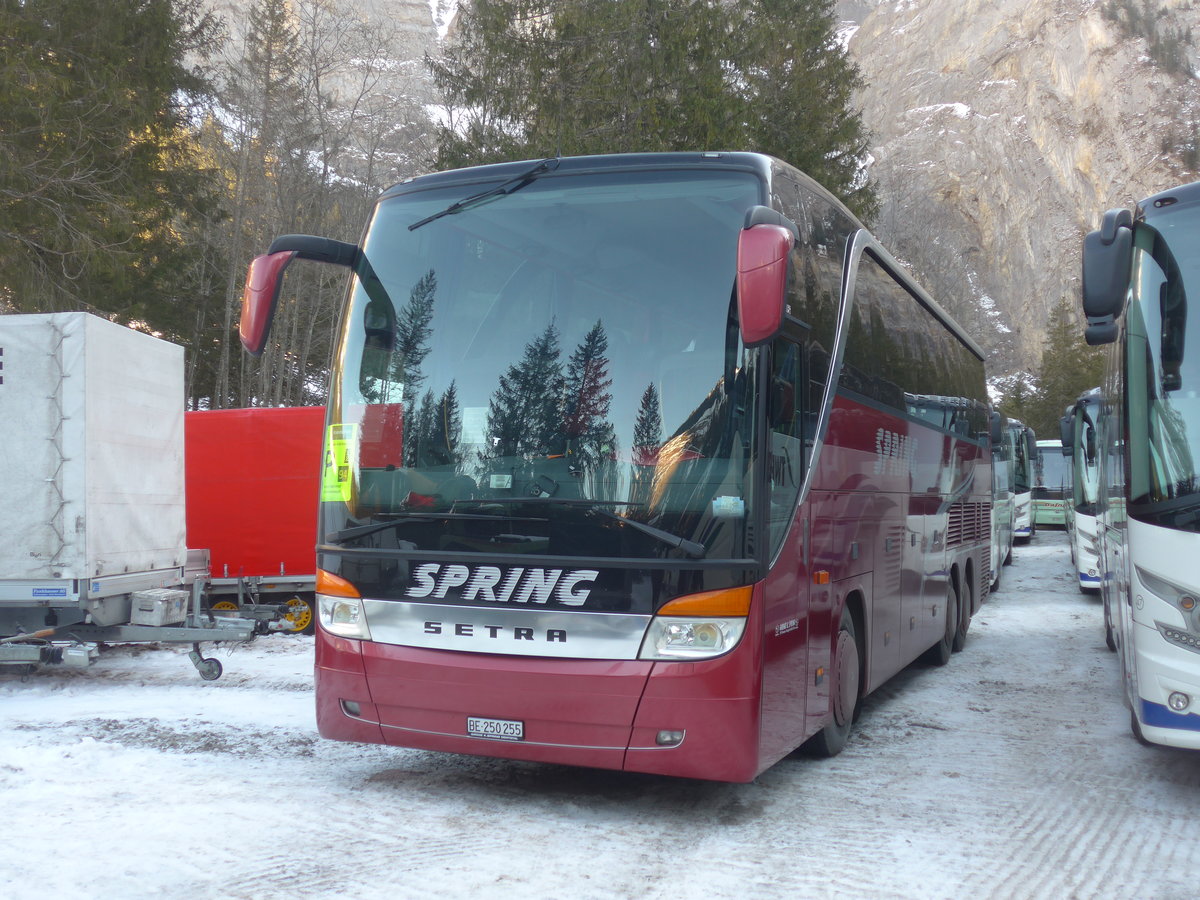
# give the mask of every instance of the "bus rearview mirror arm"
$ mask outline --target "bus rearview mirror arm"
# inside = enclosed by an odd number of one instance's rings
[[[365,260],[359,247],[355,244],[309,235],[284,235],[275,239],[266,253],[255,258],[250,264],[243,292],[241,316],[239,324],[239,336],[246,351],[256,357],[261,356],[268,340],[286,268],[296,258],[304,259],[357,269]],[[372,271],[370,280],[377,284],[378,280]]]

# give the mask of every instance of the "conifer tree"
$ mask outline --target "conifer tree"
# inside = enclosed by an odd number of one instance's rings
[[[188,129],[189,105],[207,93],[208,85],[184,61],[189,53],[205,51],[214,39],[214,21],[196,0],[10,0],[0,3],[0,203],[0,306],[21,310],[89,309],[162,322],[169,333],[184,319],[193,248],[180,238],[179,226],[186,216],[209,210],[215,202],[214,176],[199,156]]]
[[[792,161],[845,200],[860,215],[869,216],[875,205],[873,189],[861,180],[860,161],[866,149],[865,133],[851,96],[859,85],[859,73],[836,38],[833,0],[477,0],[462,16],[459,40],[440,60],[427,60],[447,107],[447,124],[440,133],[438,165],[444,167],[512,159],[609,152],[687,150],[762,150]]]
[[[611,390],[612,380],[609,376],[608,341],[602,322],[598,320],[569,358],[565,375],[564,432],[571,444],[569,449],[578,457],[577,462],[584,467],[595,466],[606,451],[614,433],[612,426],[607,420],[612,398]]]
[[[558,330],[553,321],[543,333],[527,344],[521,360],[507,369],[500,377],[498,386],[491,399],[487,417],[489,458],[522,457],[529,459],[546,456],[553,452],[561,452],[562,400],[564,386]]]
[[[1058,436],[1057,424],[1066,406],[1073,403],[1083,391],[1096,387],[1103,381],[1105,354],[1103,348],[1088,347],[1083,335],[1083,328],[1075,314],[1075,304],[1065,295],[1052,310],[1045,337],[1039,386],[1041,401],[1036,421],[1027,423],[1040,434],[1042,428],[1049,437]]]
[[[652,464],[662,441],[662,428],[661,407],[656,386],[652,383],[646,387],[641,399],[633,431],[633,456],[635,464],[643,465]]]
[[[1001,411],[1034,429],[1039,438],[1054,439],[1059,435],[1059,421],[1066,407],[1072,404],[1082,392],[1100,385],[1103,379],[1105,356],[1103,348],[1088,347],[1083,335],[1083,328],[1075,314],[1076,304],[1065,295],[1053,308],[1047,327],[1043,347],[1042,366],[1033,386],[1020,376],[1010,383],[997,405]]]

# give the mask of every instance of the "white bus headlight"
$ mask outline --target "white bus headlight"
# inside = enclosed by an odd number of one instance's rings
[[[713,591],[679,597],[663,605],[649,625],[638,658],[653,660],[689,660],[712,658],[723,654],[735,647],[744,633],[752,595],[752,588],[748,586],[734,589]]]
[[[650,623],[639,656],[643,659],[662,659],[669,660],[710,658],[726,653],[736,645],[745,629],[745,618],[688,620],[664,617],[657,617]]]
[[[322,595],[317,595],[320,626],[332,634],[344,637],[366,640],[371,639],[364,608],[361,599]]]

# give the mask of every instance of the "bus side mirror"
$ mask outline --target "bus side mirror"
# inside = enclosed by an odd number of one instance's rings
[[[1003,440],[1004,420],[1000,413],[993,411],[989,417],[989,435],[992,446],[994,450],[1002,445]]]
[[[1087,322],[1085,338],[1089,346],[1115,342],[1117,335],[1116,319],[1122,312],[1128,290],[1132,264],[1132,215],[1128,209],[1116,209],[1105,212],[1100,229],[1085,236],[1083,246],[1082,271],[1082,303]]]
[[[739,320],[742,342],[747,348],[760,345],[774,339],[782,329],[790,252],[796,241],[796,233],[783,224],[787,220],[773,210],[765,207],[755,207],[747,218],[747,226],[739,234],[737,257],[737,296]],[[770,223],[757,220],[771,214],[780,221]]]
[[[258,256],[250,264],[244,288],[239,326],[240,339],[245,350],[255,357],[262,356],[269,335],[281,287],[284,270],[297,255],[295,251],[282,251]]]
[[[239,330],[241,341],[247,352],[257,357],[263,353],[276,309],[284,271],[293,259],[298,258],[350,267],[356,266],[362,253],[357,245],[322,237],[292,234],[280,236],[273,241],[267,254],[255,258],[250,265],[244,289]]]
[[[1060,430],[1060,439],[1062,446],[1062,452],[1065,457],[1073,457],[1074,453],[1074,438],[1073,417],[1069,414],[1059,420]]]

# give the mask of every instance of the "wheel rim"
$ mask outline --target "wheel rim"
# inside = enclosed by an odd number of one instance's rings
[[[857,644],[849,632],[842,630],[839,634],[836,650],[835,669],[836,681],[834,686],[833,711],[836,722],[840,726],[850,722],[857,701],[859,681],[859,661]]]
[[[282,618],[290,625],[289,632],[302,632],[311,624],[313,617],[312,607],[305,601],[298,597],[293,597],[287,601],[287,611]]]
[[[947,611],[945,638],[944,638],[948,646],[952,644],[958,629],[959,617],[958,597],[952,585],[949,585],[947,589],[947,597],[946,601]]]
[[[232,601],[224,600],[211,604],[210,610],[216,612],[237,612],[239,608],[237,604]]]

